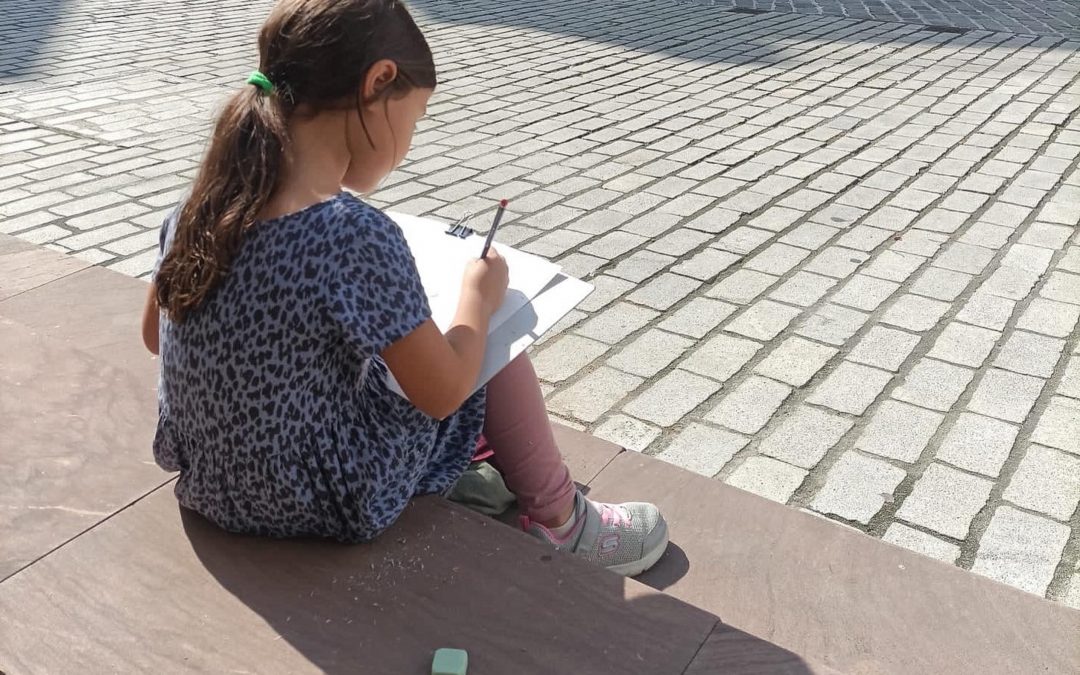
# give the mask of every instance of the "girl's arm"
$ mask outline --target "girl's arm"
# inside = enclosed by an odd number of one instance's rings
[[[153,354],[158,356],[159,350],[159,310],[156,298],[156,285],[151,281],[149,288],[147,299],[144,308],[142,320],[142,337],[145,347]]]
[[[436,419],[443,419],[457,410],[473,391],[482,367],[490,318],[502,303],[506,290],[508,273],[505,260],[492,250],[487,258],[472,263],[463,282],[461,297],[452,326],[444,336],[430,318],[411,333],[386,348],[381,355],[409,400],[424,413]]]

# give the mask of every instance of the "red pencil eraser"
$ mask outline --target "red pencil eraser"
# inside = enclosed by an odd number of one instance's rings
[[[500,201],[500,206],[504,208],[508,205],[508,200],[504,199],[503,199],[501,200]]]

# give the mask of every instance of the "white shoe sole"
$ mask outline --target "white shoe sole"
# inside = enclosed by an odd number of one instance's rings
[[[643,573],[653,567],[665,553],[669,540],[668,528],[665,521],[661,519],[655,528],[661,530],[661,539],[638,560],[618,565],[609,566],[605,568],[624,577],[633,577]]]

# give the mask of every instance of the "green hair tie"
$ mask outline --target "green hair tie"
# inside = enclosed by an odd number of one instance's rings
[[[272,93],[274,87],[271,81],[264,74],[259,71],[254,71],[249,76],[246,81],[247,84],[255,85],[267,94]]]

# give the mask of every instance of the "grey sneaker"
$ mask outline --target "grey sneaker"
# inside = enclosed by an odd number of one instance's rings
[[[668,544],[668,529],[665,521],[656,506],[646,503],[603,504],[587,500],[579,490],[575,497],[576,524],[569,534],[560,539],[546,527],[523,516],[522,525],[526,532],[560,549],[571,552],[621,575],[630,577],[638,575],[651,568],[663,554]]]

